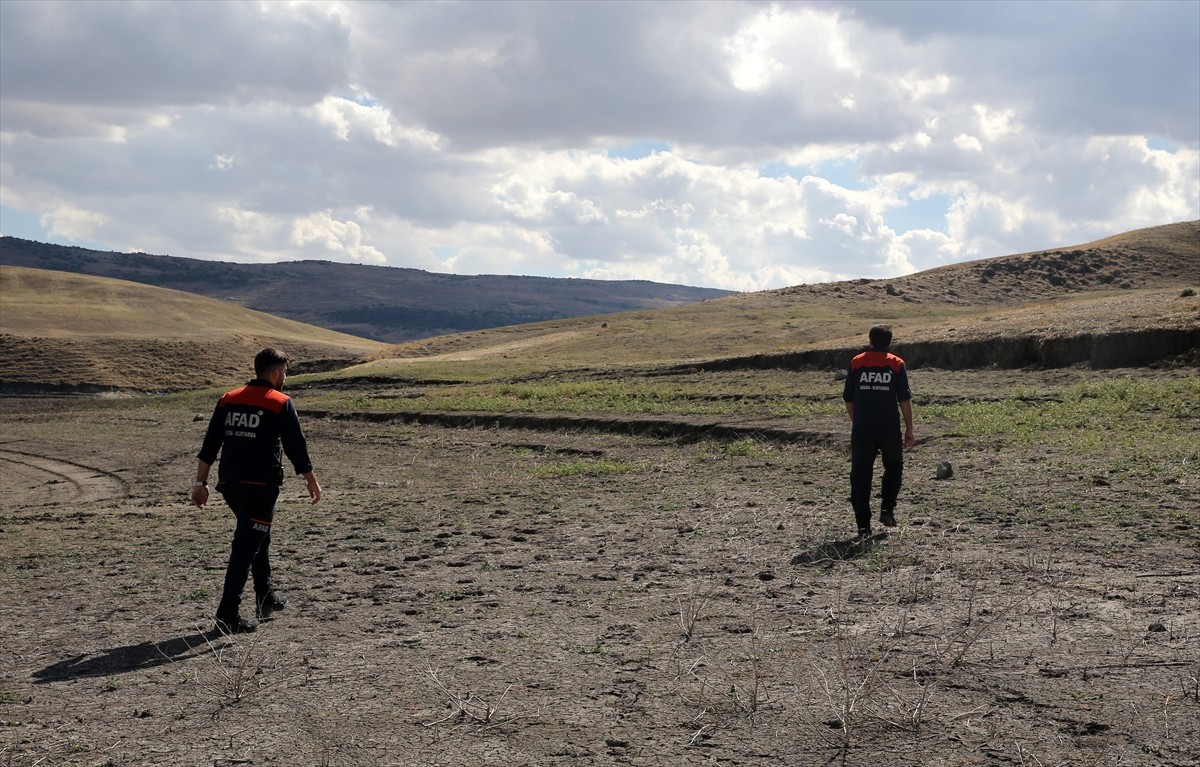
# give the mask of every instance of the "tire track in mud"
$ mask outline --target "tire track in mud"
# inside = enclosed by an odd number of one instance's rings
[[[91,502],[127,496],[129,484],[116,474],[97,468],[36,453],[0,447],[0,495],[17,500],[13,505],[38,505],[67,502]]]

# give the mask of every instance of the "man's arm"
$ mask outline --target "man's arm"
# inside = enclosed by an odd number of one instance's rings
[[[207,503],[209,496],[209,491],[207,483],[211,467],[216,460],[222,446],[224,434],[222,419],[222,398],[217,404],[210,419],[197,460],[196,478],[190,493],[192,503],[202,509]]]
[[[280,433],[282,446],[285,454],[292,463],[297,474],[305,477],[308,493],[314,505],[322,498],[322,489],[313,469],[312,463],[307,450],[307,445],[295,406],[293,401],[289,399],[282,413],[281,429]]]
[[[299,419],[294,402],[289,399],[280,415],[280,434],[281,442],[284,453],[292,464],[294,470],[297,475],[304,475],[307,480],[308,474],[313,470],[313,465],[308,453],[307,444]]]
[[[843,389],[843,398],[847,414],[851,421],[853,421],[854,415],[854,403],[856,392],[856,388],[853,372],[853,362],[847,372]]]
[[[899,404],[904,420],[905,427],[904,442],[906,448],[912,448],[915,444],[915,438],[913,414],[911,400],[902,400]]]
[[[200,450],[196,457],[204,464],[210,466],[216,461],[222,446],[224,435],[223,417],[224,410],[223,406],[224,397],[216,405],[210,418]]]

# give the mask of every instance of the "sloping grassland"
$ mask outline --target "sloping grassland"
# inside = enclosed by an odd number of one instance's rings
[[[311,369],[319,369],[320,363],[343,365],[383,348],[382,344],[275,317],[200,296],[116,280],[3,265],[0,269],[0,358],[3,362],[0,389],[11,391],[179,390],[235,381],[248,377],[254,352],[266,345],[281,346],[306,361]]]
[[[729,296],[691,305],[493,328],[389,345],[277,318],[195,295],[119,281],[7,266],[0,268],[0,360],[4,362],[0,385],[9,391],[176,390],[231,383],[244,378],[253,351],[268,343],[283,346],[302,359],[299,371],[332,371],[331,379],[492,381],[584,371],[599,375],[685,369],[701,370],[841,367],[872,325],[883,321],[895,327],[897,349],[913,367],[1056,367],[1079,364],[1101,367],[1142,365],[1165,359],[1194,359],[1200,328],[1200,221],[1137,230],[1090,244],[957,264],[889,280],[859,280]]]
[[[404,370],[417,359],[470,371],[482,362],[524,373],[561,367],[700,364],[718,367],[840,366],[851,351],[861,346],[867,329],[878,322],[890,323],[912,363],[955,367],[1093,364],[1099,367],[1142,363],[1186,353],[1200,341],[1200,299],[1184,293],[1200,290],[1200,221],[1134,231],[1090,244],[952,265],[899,278],[809,285],[735,296],[683,307],[493,329],[402,344],[380,353],[372,371]]]

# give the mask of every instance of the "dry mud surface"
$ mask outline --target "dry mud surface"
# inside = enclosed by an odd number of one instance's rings
[[[865,544],[852,545],[843,422],[794,425],[831,435],[808,443],[694,441],[566,430],[473,429],[309,418],[305,425],[328,497],[311,507],[294,477],[284,487],[273,546],[277,580],[292,603],[255,634],[226,638],[210,631],[232,524],[219,498],[202,511],[187,506],[186,493],[207,414],[141,401],[98,407],[85,401],[8,399],[0,408],[0,765],[866,765],[1197,765],[1200,728],[1200,484],[1191,473],[1152,486],[1113,468],[1120,456],[1089,460],[1044,447],[1016,454],[920,422],[922,442],[910,453],[897,530]],[[943,459],[955,466],[952,479],[933,478]]]

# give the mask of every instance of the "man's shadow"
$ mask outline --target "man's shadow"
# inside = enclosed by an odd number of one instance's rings
[[[866,537],[859,537],[820,544],[810,550],[796,554],[791,560],[791,565],[818,565],[855,559],[870,553],[876,544],[888,538],[887,532],[880,532]]]
[[[148,669],[213,653],[225,646],[225,635],[215,629],[160,642],[149,641],[103,651],[98,655],[79,655],[53,664],[32,674],[36,684],[41,684],[90,677],[97,677]]]

